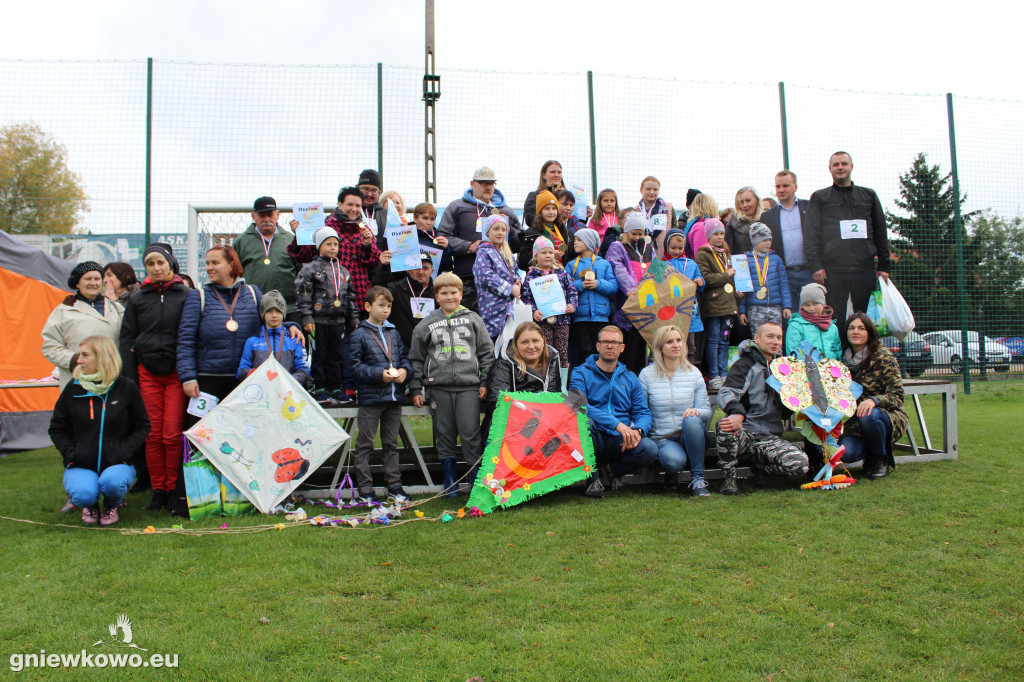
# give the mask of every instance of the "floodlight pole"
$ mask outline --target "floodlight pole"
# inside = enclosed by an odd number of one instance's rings
[[[437,204],[436,174],[436,164],[435,109],[436,101],[440,96],[440,77],[435,74],[434,47],[434,0],[425,0],[425,74],[423,80],[423,99],[425,106],[425,202]]]

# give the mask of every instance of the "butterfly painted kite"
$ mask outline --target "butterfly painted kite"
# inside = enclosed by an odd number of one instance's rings
[[[826,358],[808,342],[804,340],[792,355],[776,358],[770,365],[771,376],[767,380],[768,385],[779,393],[784,406],[805,418],[803,434],[808,440],[822,446],[825,463],[815,480],[830,478],[832,469],[841,459],[842,449],[838,447],[837,440],[842,433],[844,421],[855,414],[858,398],[864,389],[853,380],[844,362]],[[843,483],[852,483],[854,479],[850,478]],[[818,486],[829,489],[830,485]]]

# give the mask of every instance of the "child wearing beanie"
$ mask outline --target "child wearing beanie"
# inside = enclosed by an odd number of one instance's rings
[[[533,258],[533,244],[537,238],[543,236],[551,241],[555,250],[559,263],[564,265],[570,259],[575,257],[575,252],[572,248],[572,241],[566,225],[559,218],[560,206],[555,194],[547,189],[537,193],[535,201],[536,213],[532,225],[520,236],[520,248],[517,260],[519,270],[527,271]]]
[[[596,344],[600,329],[608,324],[613,311],[612,298],[619,289],[610,264],[595,253],[600,247],[600,237],[595,229],[586,228],[578,231],[574,238],[573,248],[578,255],[565,266],[572,276],[574,286],[578,294],[578,304],[571,326],[571,349],[576,352],[570,363],[575,367],[585,363],[590,356],[596,354]]]
[[[710,218],[704,221],[704,230],[708,244],[699,249],[695,259],[705,283],[701,304],[704,315],[704,325],[706,333],[706,356],[710,389],[717,390],[724,383],[728,370],[728,350],[733,316],[737,314],[737,300],[744,295],[736,291],[734,278],[735,272],[730,263],[731,255],[725,241],[725,227],[721,220]]]
[[[791,315],[791,296],[788,278],[783,261],[771,251],[771,231],[764,223],[754,222],[749,227],[749,236],[753,250],[746,252],[746,259],[754,289],[753,294],[740,299],[738,305],[740,324],[749,325],[751,334],[755,333],[760,324],[769,321],[782,325]]]
[[[836,360],[840,359],[842,354],[840,334],[836,324],[832,319],[832,309],[826,306],[826,288],[820,284],[812,282],[802,287],[800,297],[800,309],[790,320],[786,335],[786,354],[791,353],[799,347],[802,341],[809,341],[811,345],[820,350],[825,357]]]
[[[354,304],[354,288],[350,285],[351,273],[338,259],[339,241],[337,233],[330,227],[322,227],[313,234],[319,256],[304,266],[296,278],[296,308],[305,332],[314,339],[315,347],[311,370],[314,385],[312,395],[317,402],[324,406],[337,406],[351,402],[344,388],[344,338],[358,326],[358,313]]]
[[[263,294],[260,305],[260,314],[265,324],[257,334],[247,339],[243,351],[237,374],[239,381],[244,379],[272,355],[296,380],[301,386],[305,387],[309,376],[303,346],[286,332],[283,324],[287,309],[287,305],[282,294],[275,289]]]
[[[575,311],[578,304],[578,293],[569,274],[558,261],[553,243],[542,235],[533,242],[533,264],[525,277],[522,292],[522,301],[532,307],[534,320],[538,323],[548,344],[558,350],[561,368],[569,367],[569,337],[571,316]],[[538,309],[531,283],[545,277],[555,277],[551,286],[561,287],[565,302],[564,313],[546,318]]]

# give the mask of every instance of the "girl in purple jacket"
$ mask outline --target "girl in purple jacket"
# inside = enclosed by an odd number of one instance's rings
[[[473,267],[473,275],[478,293],[478,310],[485,323],[488,333],[493,341],[499,336],[504,327],[506,319],[512,311],[513,301],[521,296],[521,283],[518,276],[518,270],[507,240],[508,225],[507,218],[501,214],[483,218],[483,240],[478,249]]]

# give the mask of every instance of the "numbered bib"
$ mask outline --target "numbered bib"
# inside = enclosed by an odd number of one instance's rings
[[[665,230],[668,224],[668,217],[664,214],[658,214],[651,217],[651,226],[652,230]]]
[[[187,409],[188,413],[201,418],[206,416],[220,401],[216,396],[206,393],[201,392],[198,397],[190,398]]]
[[[866,220],[859,219],[853,220],[840,220],[841,239],[867,239],[867,225]]]
[[[434,298],[410,297],[410,303],[412,312],[414,319],[420,319],[424,318],[432,312],[435,308],[436,303]]]

